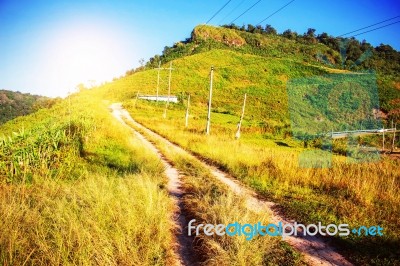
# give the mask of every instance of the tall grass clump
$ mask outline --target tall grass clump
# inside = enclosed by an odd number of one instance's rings
[[[71,126],[65,125],[50,125],[28,131],[22,129],[18,132],[14,132],[11,136],[0,138],[0,182],[11,182],[15,183],[22,182],[32,182],[33,179],[64,178],[70,178],[79,174],[74,171],[80,163],[79,157],[83,147],[84,128],[72,123]],[[73,132],[70,131],[72,126]]]
[[[230,188],[216,180],[211,174],[209,170],[195,159],[161,139],[148,134],[133,124],[127,122],[137,130],[146,135],[168,159],[173,162],[175,167],[179,170],[183,180],[182,184],[184,193],[182,200],[183,212],[185,214],[186,224],[193,219],[197,219],[193,225],[204,224],[228,224],[237,222],[241,224],[255,224],[260,222],[264,225],[270,223],[270,214],[263,210],[259,211],[249,208],[245,196],[236,195]],[[251,240],[246,240],[246,236],[209,236],[201,234],[193,239],[194,251],[198,261],[206,265],[305,265],[300,254],[278,238],[269,236],[256,236]],[[187,234],[187,227],[183,233]]]
[[[139,139],[134,138],[130,130],[114,119],[107,108],[109,103],[105,102],[93,91],[82,91],[46,110],[12,120],[0,127],[0,215],[2,219],[0,226],[0,265],[164,265],[173,263],[175,242],[173,234],[176,229],[172,221],[174,208],[167,192],[163,188],[166,181],[163,173],[164,169],[155,155],[147,151]]]
[[[158,184],[146,175],[128,175],[122,178],[115,175],[103,175],[93,174],[86,178],[69,182],[61,182],[48,181],[32,186],[17,185],[12,186],[4,184],[0,186],[0,213],[2,220],[0,227],[0,262],[5,265],[61,265],[91,264],[112,265],[161,265],[165,264],[171,248],[170,244],[172,235],[170,231],[171,225],[169,220],[172,207],[166,192],[159,189]]]
[[[203,129],[205,120],[194,120],[189,128],[184,128],[183,115],[179,115],[179,111],[174,110],[169,112],[170,116],[167,120],[163,119],[157,107],[152,109],[142,102],[140,107],[129,107],[135,119],[177,144],[221,168],[265,196],[281,204],[287,215],[302,223],[348,223],[351,227],[380,225],[386,229],[383,237],[375,238],[352,235],[338,241],[356,252],[352,258],[360,263],[364,263],[369,260],[386,261],[395,262],[398,252],[396,246],[399,242],[399,225],[398,214],[400,210],[400,182],[399,161],[383,156],[378,162],[360,163],[352,163],[342,156],[334,154],[331,168],[299,168],[299,152],[306,150],[290,139],[278,139],[273,136],[267,139],[255,133],[245,133],[239,141],[234,139],[234,130],[230,124],[223,120],[218,120],[217,115],[213,114],[213,122],[210,136],[206,136]],[[151,112],[144,113],[142,107]]]

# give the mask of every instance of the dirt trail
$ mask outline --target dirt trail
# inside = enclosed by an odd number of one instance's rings
[[[119,104],[114,104],[115,108],[120,111],[120,116],[129,121],[148,134],[157,138],[161,139],[178,150],[187,154],[201,163],[205,167],[209,169],[214,177],[231,188],[232,191],[236,194],[244,196],[247,198],[247,204],[248,208],[258,212],[262,211],[269,213],[271,219],[270,223],[276,223],[281,222],[284,224],[289,223],[293,224],[294,222],[287,219],[277,211],[276,204],[272,202],[261,200],[259,196],[253,191],[247,188],[228,174],[207,163],[203,160],[188,152],[175,144],[133,120],[129,113]],[[305,261],[311,265],[339,265],[343,266],[354,265],[341,256],[329,243],[331,240],[317,236],[302,236],[301,230],[297,232],[299,236],[286,236],[284,240],[294,248],[303,254]]]
[[[182,199],[183,192],[181,189],[181,185],[180,176],[178,170],[172,166],[154,145],[141,134],[130,127],[124,122],[123,117],[127,118],[128,113],[122,108],[121,104],[114,104],[110,106],[113,116],[119,121],[130,128],[137,138],[141,140],[146,147],[157,155],[165,168],[165,174],[168,179],[167,190],[173,197],[175,204],[178,208],[174,214],[174,220],[178,222],[177,224],[179,232],[177,236],[178,244],[178,250],[174,255],[175,265],[193,265],[197,263],[193,256],[194,252],[192,249],[192,245],[193,239],[183,232],[186,226],[186,221],[184,213],[182,211]]]

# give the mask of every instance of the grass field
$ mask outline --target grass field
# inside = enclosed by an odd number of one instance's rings
[[[178,230],[173,215],[177,207],[166,189],[167,180],[161,163],[131,131],[113,118],[107,106],[116,101],[122,102],[134,119],[187,150],[220,168],[267,199],[278,203],[285,215],[301,223],[348,223],[351,227],[379,225],[384,228],[384,237],[349,236],[335,238],[335,242],[352,262],[359,265],[384,265],[399,264],[400,227],[400,162],[384,156],[380,161],[358,164],[347,161],[345,141],[333,141],[332,168],[300,168],[298,164],[300,152],[315,150],[323,144],[310,140],[308,146],[293,137],[288,109],[287,82],[292,79],[336,73],[345,74],[346,70],[328,68],[316,59],[317,52],[327,54],[337,61],[338,53],[323,45],[299,43],[276,36],[263,36],[244,32],[239,35],[206,27],[198,27],[197,38],[211,35],[222,40],[179,44],[163,57],[172,61],[173,72],[171,90],[179,99],[179,104],[170,104],[163,119],[165,103],[153,103],[135,99],[137,94],[155,94],[157,70],[144,69],[91,90],[84,89],[57,103],[25,117],[19,117],[0,126],[0,241],[0,265],[73,265],[77,264],[124,265],[169,265],[175,261]],[[201,223],[228,223],[234,221],[249,223],[268,221],[268,214],[248,210],[243,199],[215,180],[201,164],[157,139],[147,136],[183,175],[183,211]],[[198,260],[210,265],[304,265],[303,256],[278,238],[260,237],[250,241],[240,238],[199,236],[193,244]],[[210,136],[205,136],[205,132],[211,66],[215,67]],[[389,90],[392,77],[377,74],[378,92],[387,99],[397,97],[397,90]],[[235,133],[245,92],[248,96],[240,140],[235,140]],[[262,50],[250,45],[231,48],[220,41],[255,43],[261,42]],[[167,95],[168,71],[161,70],[160,95]],[[189,126],[185,128],[186,99],[191,94]],[[376,144],[377,139],[370,137],[359,140],[368,144]],[[169,62],[163,62],[162,67],[169,68]]]
[[[184,211],[188,219],[196,219],[196,224],[206,223],[217,224],[228,224],[234,222],[254,224],[261,222],[267,225],[270,221],[269,214],[259,211],[257,212],[248,208],[244,196],[235,195],[226,185],[220,183],[211,175],[210,171],[197,161],[181,151],[172,147],[164,141],[145,133],[139,128],[128,122],[128,124],[143,134],[156,145],[159,150],[166,156],[169,161],[173,162],[175,167],[179,170],[182,176],[184,194],[183,201]],[[199,235],[193,242],[196,253],[197,259],[207,265],[305,265],[301,255],[285,242],[278,238],[268,236],[255,238],[251,241],[246,241],[245,236],[230,237],[226,235],[222,237],[214,236]]]
[[[308,223],[347,223],[354,227],[362,225],[382,225],[385,229],[385,236],[381,238],[359,237],[350,236],[336,240],[342,248],[352,250],[349,255],[354,262],[361,264],[375,264],[397,262],[399,256],[397,246],[399,242],[398,215],[400,209],[399,186],[399,162],[385,158],[377,163],[350,164],[344,156],[338,155],[333,156],[331,169],[302,169],[298,167],[299,153],[304,151],[304,143],[291,138],[293,133],[290,127],[286,84],[291,79],[326,75],[332,73],[347,73],[346,71],[328,68],[316,62],[305,62],[302,57],[279,56],[268,54],[247,53],[246,51],[223,49],[213,49],[173,60],[172,94],[179,96],[179,103],[170,105],[166,119],[162,118],[165,102],[157,104],[135,99],[136,93],[155,94],[157,73],[154,69],[136,73],[104,86],[100,89],[108,99],[122,101],[135,119],[181,146],[211,161],[263,195],[281,204],[286,214],[299,222]],[[211,136],[204,136],[207,113],[210,66],[215,66],[213,85],[212,117]],[[234,137],[241,110],[244,93],[248,95],[241,140],[236,141]],[[344,141],[333,141],[333,151],[339,154],[346,155],[347,151]],[[167,72],[161,71],[160,94],[167,94]],[[191,96],[189,127],[184,128],[187,95]],[[321,143],[316,140],[309,143],[308,147],[319,147]],[[363,141],[376,144],[376,140],[371,138]],[[377,75],[378,86],[384,77]],[[271,49],[280,50],[271,42]]]
[[[149,153],[139,140],[133,138],[130,131],[112,118],[107,108],[107,103],[101,101],[92,94],[83,94],[72,97],[70,107],[67,100],[50,110],[45,110],[30,116],[17,119],[3,126],[1,132],[10,137],[3,137],[0,144],[1,153],[0,178],[0,214],[2,218],[0,242],[0,262],[4,265],[73,265],[77,264],[126,265],[165,265],[171,260],[175,226],[171,220],[174,208],[168,194],[164,189],[160,189],[166,181],[163,176],[163,169],[153,154]]]
[[[126,105],[134,118],[138,121],[186,149],[198,154],[211,161],[263,195],[280,203],[288,215],[300,222],[309,223],[347,223],[352,227],[363,225],[382,225],[385,229],[385,235],[381,238],[357,237],[351,236],[347,238],[337,240],[340,244],[353,250],[351,256],[353,260],[361,264],[369,262],[393,262],[397,260],[398,254],[397,246],[399,242],[399,221],[397,215],[400,210],[399,183],[399,162],[385,157],[380,161],[375,163],[350,164],[341,156],[333,156],[333,167],[328,169],[301,169],[298,165],[298,153],[304,149],[300,143],[287,138],[272,137],[268,134],[264,134],[244,131],[240,140],[235,140],[235,123],[239,118],[224,114],[212,113],[211,136],[206,136],[204,132],[206,121],[203,117],[195,120],[197,109],[193,110],[188,129],[184,127],[184,112],[179,106],[173,107],[169,110],[167,119],[162,118],[163,107],[157,107],[155,103],[138,102],[134,108],[131,101],[127,101]],[[377,257],[384,256],[383,260]]]

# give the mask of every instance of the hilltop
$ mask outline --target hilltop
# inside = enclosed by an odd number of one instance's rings
[[[109,98],[113,94],[118,100],[133,99],[137,93],[155,94],[158,62],[162,63],[162,68],[169,68],[169,62],[173,62],[172,85],[172,93],[180,97],[181,103],[175,108],[183,108],[183,101],[189,93],[192,97],[192,105],[199,107],[197,114],[203,116],[207,105],[210,67],[215,66],[214,83],[213,112],[239,116],[243,94],[248,93],[249,103],[246,113],[247,123],[259,128],[263,131],[276,132],[287,131],[289,127],[289,120],[287,96],[287,82],[292,79],[324,75],[334,73],[351,73],[355,71],[366,71],[376,73],[380,107],[386,114],[397,108],[394,100],[400,97],[400,79],[397,74],[400,70],[400,53],[385,44],[375,48],[366,42],[359,43],[354,39],[346,40],[330,36],[326,33],[316,36],[311,28],[304,36],[287,30],[281,36],[272,30],[267,31],[250,25],[246,29],[231,25],[223,27],[202,25],[195,27],[189,39],[176,43],[171,47],[165,47],[162,54],[152,57],[144,67],[127,72],[126,76],[105,86]],[[167,94],[167,71],[161,71],[161,94]]]

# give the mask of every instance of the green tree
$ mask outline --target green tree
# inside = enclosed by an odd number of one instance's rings
[[[389,102],[392,107],[388,114],[389,120],[393,120],[396,124],[400,124],[400,98],[399,98],[392,100]]]
[[[276,35],[277,33],[276,29],[271,26],[272,25],[267,24],[265,27],[265,33],[268,34],[272,35]]]
[[[264,30],[261,25],[257,25],[254,30],[253,33],[257,33],[262,34]]]
[[[305,33],[304,33],[303,37],[307,42],[312,43],[316,43],[317,41],[317,39],[315,37],[315,32],[316,30],[312,28],[308,28],[307,32]]]
[[[248,24],[247,27],[247,32],[253,33],[255,29],[255,28],[252,24]]]
[[[283,37],[294,40],[297,39],[298,35],[297,33],[290,30],[290,29],[286,29],[288,30],[285,30],[282,34]]]

